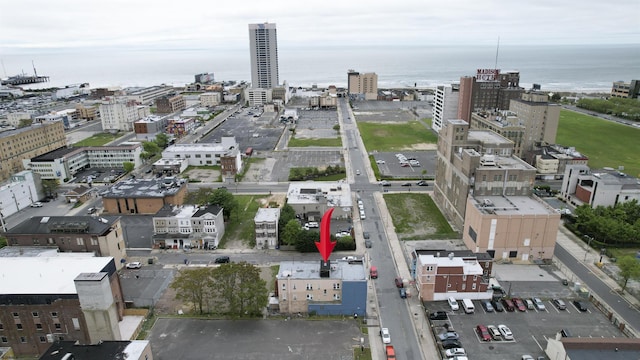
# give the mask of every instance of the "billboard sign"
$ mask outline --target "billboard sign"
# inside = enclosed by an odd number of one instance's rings
[[[493,81],[498,80],[500,71],[499,69],[477,69],[477,71],[476,80],[483,81]]]

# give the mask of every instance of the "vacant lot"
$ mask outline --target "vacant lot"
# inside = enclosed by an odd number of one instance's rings
[[[332,138],[298,138],[294,137],[289,140],[288,146],[291,147],[340,147],[342,143],[340,137]]]
[[[84,146],[102,146],[122,136],[122,133],[113,134],[107,133],[101,133],[93,135],[89,138],[85,139],[74,144],[73,145],[77,147]]]
[[[571,146],[589,158],[588,164],[592,168],[613,167],[624,166],[624,172],[633,176],[640,176],[640,140],[640,129],[633,128],[628,126],[563,109],[560,114],[560,119],[556,142],[565,146]]]
[[[397,194],[385,194],[384,198],[390,213],[394,214],[393,221],[397,235],[400,240],[414,240],[452,238],[460,237],[452,229],[431,198],[428,194],[404,193]]]
[[[358,127],[365,146],[369,152],[375,151],[380,152],[406,150],[426,150],[434,148],[437,141],[437,136],[428,128],[422,123],[418,121],[412,121],[405,123],[388,123],[358,122]]]

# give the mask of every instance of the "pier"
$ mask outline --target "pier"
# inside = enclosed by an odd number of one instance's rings
[[[16,75],[3,80],[2,78],[1,83],[3,85],[20,85],[38,83],[49,82],[49,76],[34,76]]]

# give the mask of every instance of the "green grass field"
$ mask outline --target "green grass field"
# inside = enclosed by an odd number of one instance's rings
[[[437,136],[428,128],[423,124],[417,121],[412,121],[407,123],[394,124],[370,122],[359,122],[358,127],[365,146],[368,151],[377,151],[381,152],[412,149],[412,145],[423,144],[437,144]]]
[[[606,167],[618,168],[618,166],[624,166],[624,172],[632,176],[640,177],[640,129],[604,120],[591,116],[582,114],[567,110],[561,110],[556,143],[573,147],[589,158],[588,164],[592,169]]]
[[[220,243],[220,247],[224,248],[227,239],[241,239],[243,243],[251,247],[255,246],[255,239],[254,218],[258,208],[260,207],[259,200],[268,197],[268,195],[235,195],[234,196],[238,202],[238,208],[230,214],[230,219],[225,229],[225,234]]]
[[[288,146],[291,147],[342,147],[341,137],[333,138],[329,138],[307,139],[299,139],[294,137],[289,140]]]
[[[86,146],[102,146],[122,136],[122,133],[113,134],[107,133],[100,133],[94,135],[91,137],[78,142],[72,145],[77,147]]]
[[[425,194],[409,193],[399,193],[395,194],[385,194],[384,198],[390,214],[393,214],[392,219],[396,232],[401,240],[419,240],[430,239],[459,238],[459,236],[450,226],[429,195]]]

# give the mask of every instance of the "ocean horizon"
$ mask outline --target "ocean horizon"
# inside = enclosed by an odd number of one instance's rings
[[[441,46],[329,47],[278,47],[280,82],[287,81],[290,86],[307,87],[314,85],[346,87],[348,70],[377,73],[379,88],[430,88],[459,81],[460,77],[474,75],[478,68],[496,68],[504,71],[519,70],[521,86],[528,89],[535,83],[546,91],[609,92],[614,81],[640,79],[640,44],[624,45],[502,46],[493,48],[486,46]],[[27,88],[63,87],[74,84],[89,83],[91,87],[134,87],[164,84],[175,86],[183,86],[194,81],[194,74],[214,73],[216,81],[250,81],[249,48],[218,49],[212,48],[187,49],[91,49],[35,50],[0,54],[5,77],[23,73],[33,75],[32,61],[39,75],[50,76],[50,82],[34,85]]]

